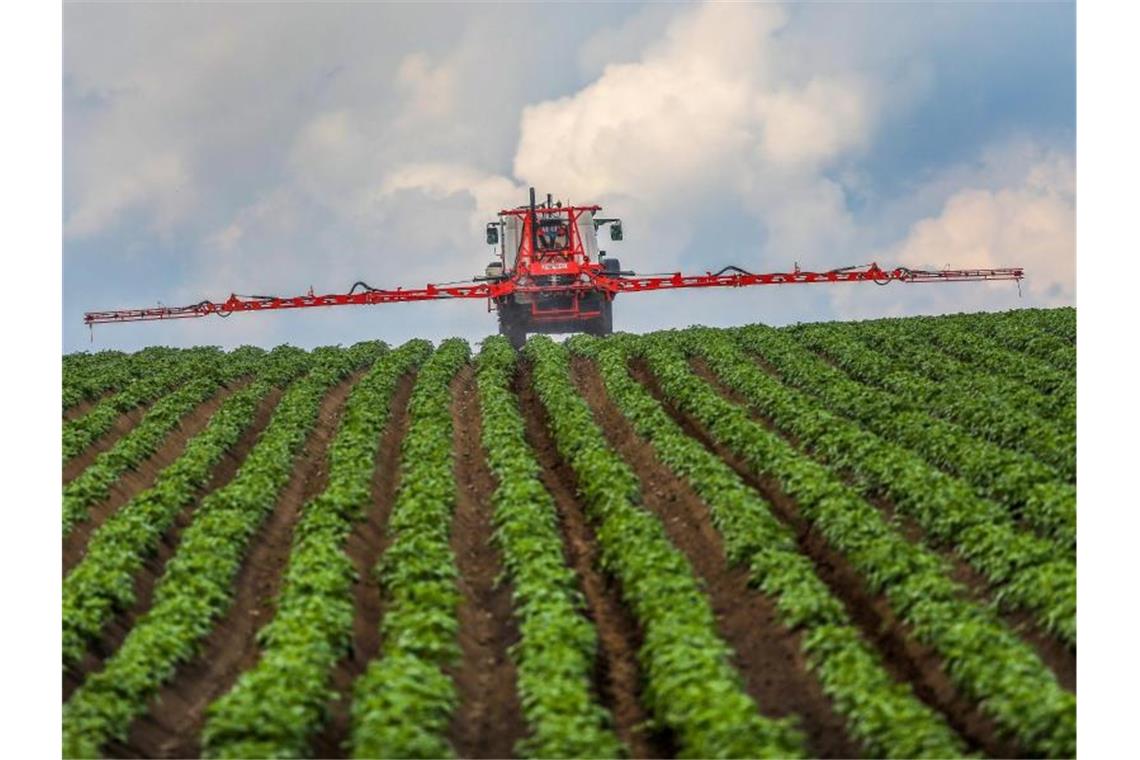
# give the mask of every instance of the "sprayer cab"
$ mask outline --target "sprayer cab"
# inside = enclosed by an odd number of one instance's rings
[[[573,206],[555,202],[548,194],[545,203],[538,204],[532,187],[529,205],[499,212],[499,221],[488,223],[486,231],[487,244],[497,246],[498,258],[486,266],[485,278],[494,281],[510,281],[513,285],[509,292],[491,299],[499,319],[499,332],[520,346],[528,333],[553,333],[582,332],[603,335],[612,333],[612,304],[616,289],[606,288],[598,278],[605,280],[621,276],[618,259],[608,258],[598,248],[597,232],[600,227],[609,225],[611,240],[618,241],[624,237],[620,219],[599,218],[600,206]]]

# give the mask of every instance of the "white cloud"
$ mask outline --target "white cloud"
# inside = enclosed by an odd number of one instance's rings
[[[181,156],[173,152],[162,152],[143,156],[131,166],[130,170],[121,172],[110,169],[99,184],[99,191],[86,194],[65,220],[64,232],[69,237],[81,237],[95,233],[114,221],[123,213],[135,208],[148,207],[152,212],[150,226],[155,232],[168,233],[173,225],[194,203],[197,191],[188,168]],[[96,170],[89,169],[89,177],[96,174]]]
[[[766,260],[811,259],[840,253],[850,245],[851,222],[842,185],[826,173],[859,151],[872,133],[877,105],[872,86],[856,70],[834,75],[813,74],[808,60],[796,69],[781,61],[780,35],[788,14],[776,5],[707,3],[673,16],[660,40],[647,45],[636,61],[606,66],[599,77],[573,95],[528,106],[522,113],[520,138],[513,173],[528,184],[555,188],[572,200],[609,201],[611,206],[645,206],[656,220],[681,213],[694,216],[719,205],[738,204],[761,221],[767,231]],[[628,34],[638,39],[661,22],[659,17],[649,16],[628,22]],[[613,47],[612,33],[597,45]],[[653,240],[654,250],[666,245],[665,240]]]
[[[433,66],[428,56],[420,51],[406,56],[401,62],[396,74],[396,84],[408,99],[409,107],[406,116],[412,120],[419,118],[441,119],[452,115],[455,108],[456,71],[453,63],[445,62]]]
[[[649,47],[638,62],[609,65],[597,80],[571,96],[526,107],[522,116],[522,132],[514,166],[515,174],[526,181],[555,185],[578,198],[617,194],[659,198],[757,174],[767,165],[823,164],[862,144],[869,132],[871,117],[867,87],[856,77],[774,78],[770,60],[779,54],[775,34],[787,20],[782,8],[771,5],[708,3],[680,15],[669,24],[663,39]]]
[[[951,176],[973,175],[971,184],[951,191],[937,213],[914,222],[903,239],[876,254],[883,266],[898,264],[916,269],[1025,267],[1026,276],[1021,286],[1021,300],[1013,284],[902,286],[893,293],[898,299],[891,312],[900,314],[1005,308],[1019,305],[1036,306],[1073,305],[1075,298],[1076,245],[1075,228],[1075,164],[1073,156],[1023,141],[987,150],[981,168],[949,170]],[[837,304],[842,317],[866,316],[882,312],[879,300],[862,298],[858,293],[837,291]],[[931,183],[942,187],[945,181],[935,178]]]
[[[379,194],[381,199],[402,190],[420,190],[431,200],[459,194],[469,195],[475,202],[468,232],[476,233],[482,230],[484,222],[493,219],[499,210],[518,206],[525,189],[504,177],[463,165],[437,163],[404,165],[389,173],[381,183]]]

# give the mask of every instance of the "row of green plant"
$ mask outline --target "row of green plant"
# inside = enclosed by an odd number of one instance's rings
[[[224,353],[212,346],[184,350],[176,354],[160,355],[147,362],[145,371],[123,390],[100,402],[82,417],[64,422],[62,433],[62,454],[64,462],[78,455],[98,438],[110,430],[119,415],[151,402],[180,385],[190,380],[215,374],[225,357]]]
[[[993,340],[1005,348],[1017,351],[1040,360],[1057,370],[1072,376],[1076,371],[1076,350],[1073,342],[1054,335],[1040,326],[1034,316],[1023,311],[1012,311],[1004,314],[964,314],[951,316],[951,320]]]
[[[774,516],[768,503],[722,460],[684,432],[647,390],[630,375],[627,364],[634,345],[624,335],[604,341],[581,335],[569,341],[570,350],[595,359],[608,394],[639,435],[651,445],[659,459],[679,477],[685,480],[708,506],[711,521],[723,539],[726,559],[732,564],[749,568],[751,582],[772,599],[784,624],[792,631],[802,631],[801,645],[805,660],[845,721],[849,735],[858,741],[867,755],[877,757],[950,757],[962,755],[965,746],[940,715],[916,698],[908,684],[896,682],[885,669],[877,651],[865,641],[842,605],[816,573],[811,560],[799,552],[795,534]]]
[[[794,499],[802,516],[861,574],[870,592],[884,595],[895,615],[907,624],[914,639],[931,647],[941,659],[946,673],[964,696],[977,703],[1002,731],[1015,737],[1027,753],[1066,758],[1076,753],[1076,696],[1064,690],[1033,650],[997,619],[991,608],[968,600],[966,589],[949,577],[948,563],[918,543],[909,542],[886,518],[831,470],[805,456],[783,438],[752,419],[744,408],[725,399],[707,382],[694,374],[684,357],[675,334],[659,334],[645,339],[645,358],[663,393],[678,410],[696,420],[713,440],[739,458],[755,475],[772,478],[786,495]]]
[[[63,359],[62,380],[63,412],[84,401],[95,400],[103,394],[122,390],[135,380],[145,376],[158,362],[174,359],[185,350],[152,345],[132,354],[115,351],[84,352],[65,355]]]
[[[828,360],[862,383],[875,386],[918,409],[966,428],[969,433],[1003,448],[1023,453],[1056,470],[1065,480],[1072,482],[1076,469],[1076,428],[1033,412],[1033,402],[1005,396],[1005,382],[987,373],[952,376],[936,372],[924,375],[906,368],[905,363],[863,343],[847,324],[830,323],[780,330]],[[961,363],[935,350],[927,350],[926,357],[936,362]],[[1040,398],[1035,392],[1023,389],[1027,397]]]
[[[485,340],[477,360],[477,382],[481,407],[482,441],[488,464],[498,483],[493,498],[494,541],[501,550],[506,574],[511,583],[514,610],[521,637],[510,653],[516,666],[519,696],[529,732],[515,750],[522,757],[618,757],[628,753],[612,730],[608,713],[595,700],[591,687],[597,652],[596,630],[584,613],[585,606],[576,573],[566,565],[555,502],[540,480],[541,467],[524,438],[524,423],[511,385],[516,369],[516,353],[505,338],[497,336]]]
[[[62,360],[63,382],[67,383],[77,380],[84,370],[109,362],[118,361],[128,358],[130,355],[120,350],[109,350],[95,351],[81,351],[64,354]]]
[[[64,355],[62,363],[62,408],[64,412],[85,400],[92,400],[109,390],[121,388],[128,380],[133,378],[132,368],[141,364],[142,354],[155,355],[176,350],[163,347],[152,347],[131,355],[118,351],[108,350],[91,353],[83,352]]]
[[[953,330],[969,333],[962,356],[967,360],[994,367],[999,359],[1012,359],[1017,366],[1006,366],[1007,371],[1016,373],[1031,372],[1041,377],[1056,372],[1061,376],[1075,379],[1076,363],[1075,347],[1032,326],[1015,311],[1007,314],[1005,319],[989,319],[968,314],[957,314],[946,317],[945,321]]]
[[[985,372],[1017,382],[1029,387],[1041,394],[1051,417],[1069,429],[1075,424],[1075,408],[1076,382],[1074,373],[1060,371],[1033,357],[1006,348],[997,341],[974,332],[951,320],[910,318],[875,321],[855,324],[856,331],[873,333],[884,332],[903,337],[907,342],[934,347],[968,365],[971,372]]]
[[[608,445],[585,400],[577,393],[570,377],[567,349],[542,335],[529,340],[524,352],[533,364],[533,386],[547,412],[556,448],[576,474],[579,491],[597,534],[602,567],[621,582],[622,595],[644,633],[639,656],[644,676],[643,700],[657,725],[673,731],[682,756],[709,757],[785,757],[805,755],[804,739],[791,720],[764,717],[744,689],[741,677],[731,664],[732,651],[718,634],[712,609],[684,555],[671,544],[660,521],[641,505],[640,484],[635,474]]]
[[[217,619],[226,612],[234,596],[232,587],[252,537],[272,511],[277,498],[290,479],[296,459],[317,419],[321,402],[332,386],[357,368],[374,360],[383,349],[380,343],[364,343],[348,349],[330,348],[314,350],[310,374],[293,384],[282,397],[270,421],[233,480],[204,498],[154,589],[151,607],[136,623],[117,652],[106,661],[102,670],[89,676],[63,707],[63,752],[66,757],[96,757],[109,740],[125,739],[133,719],[146,712],[149,700],[177,671],[179,666],[193,659]]]
[[[977,496],[1003,505],[1011,516],[1022,519],[1071,555],[1076,549],[1076,489],[1055,470],[1026,455],[1004,449],[972,436],[968,430],[934,417],[891,394],[868,387],[812,355],[784,333],[760,324],[734,330],[733,335],[743,348],[760,356],[786,383],[814,396],[829,410],[854,421],[893,444],[912,450],[929,464],[961,479]],[[995,512],[996,504],[975,500],[986,519]],[[946,481],[960,493],[959,482]],[[972,509],[976,504],[962,505]]]
[[[264,359],[265,351],[248,346],[226,355],[213,371],[191,381],[159,399],[136,425],[115,442],[111,448],[99,454],[89,466],[63,488],[62,530],[65,536],[79,523],[87,519],[90,508],[108,497],[112,486],[124,472],[137,466],[156,452],[168,435],[180,425],[182,420],[226,385],[254,372]]]
[[[931,414],[958,424],[976,436],[1008,449],[1022,452],[1054,467],[1071,483],[1076,471],[1076,427],[1066,429],[1027,411],[1023,405],[1011,402],[989,373],[976,373],[968,377],[940,378],[936,381],[906,369],[896,361],[865,345],[855,337],[848,324],[831,323],[807,325],[785,332],[813,351],[823,356],[859,381],[872,385]]]
[[[204,757],[310,757],[310,741],[324,720],[332,669],[351,647],[354,613],[352,589],[356,573],[344,546],[355,524],[364,516],[372,498],[372,481],[381,435],[389,419],[391,401],[400,378],[420,365],[432,350],[430,342],[415,339],[383,357],[354,388],[345,405],[335,437],[329,448],[327,485],[323,492],[305,504],[294,533],[290,557],[272,621],[258,632],[261,654],[256,666],[242,674],[232,689],[209,706],[201,739]]]
[[[1021,310],[1017,313],[1031,324],[1043,331],[1060,338],[1075,346],[1077,338],[1077,328],[1076,309],[1072,307],[1065,307],[1061,308],[1034,308]]]
[[[901,514],[913,517],[931,539],[949,546],[994,586],[999,602],[1031,612],[1040,625],[1071,646],[1076,644],[1076,560],[1059,554],[1055,544],[1018,529],[1009,514],[998,505],[975,496],[965,484],[940,472],[909,450],[826,410],[821,404],[766,374],[737,347],[726,332],[696,327],[674,337],[675,344],[704,358],[721,382],[738,393],[784,434],[794,436],[801,447],[836,471],[853,475],[853,487],[868,496],[886,494]],[[777,350],[759,341],[757,348]]]
[[[135,603],[134,579],[181,511],[196,499],[200,489],[208,483],[216,466],[252,424],[258,407],[277,383],[282,385],[309,369],[309,355],[299,349],[280,346],[262,359],[254,383],[229,397],[213,415],[205,429],[188,441],[182,454],[158,474],[152,487],[138,494],[112,515],[91,535],[82,559],[63,580],[62,629],[63,633],[62,654],[65,667],[80,662],[88,646],[116,611],[126,609]]]
[[[447,729],[458,700],[455,684],[445,670],[458,660],[458,571],[449,540],[457,490],[453,469],[453,432],[450,411],[450,383],[469,357],[470,349],[464,340],[450,339],[444,341],[421,369],[409,403],[409,427],[401,447],[401,479],[387,531],[392,540],[376,569],[386,606],[381,626],[382,653],[353,684],[351,748],[354,757],[448,757],[455,754],[447,738]]]
[[[1041,424],[1051,425],[1059,433],[1071,432],[1075,425],[1075,417],[1066,420],[1067,409],[1064,403],[1023,383],[1002,375],[988,373],[940,351],[924,337],[904,334],[901,329],[871,329],[853,324],[835,324],[852,340],[880,353],[899,369],[912,371],[945,389],[946,394],[953,393],[955,398],[963,392],[974,392],[980,400],[991,404],[1002,412],[1002,416],[1031,415]]]

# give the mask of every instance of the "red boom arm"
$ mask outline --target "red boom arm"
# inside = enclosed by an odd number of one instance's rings
[[[568,286],[568,290],[586,289],[603,290],[612,294],[699,287],[741,287],[759,285],[866,282],[884,285],[893,281],[912,283],[1000,280],[1020,280],[1025,276],[1022,268],[950,270],[917,270],[900,267],[885,271],[874,263],[860,267],[850,267],[822,272],[802,271],[797,267],[791,272],[754,274],[731,266],[716,273],[683,276],[680,272],[662,275],[609,277],[598,271],[592,282]],[[356,285],[346,294],[306,295],[288,298],[232,295],[223,302],[204,301],[187,306],[88,312],[83,319],[89,325],[108,323],[193,318],[216,314],[223,317],[240,312],[346,305],[367,305],[426,300],[499,298],[527,288],[511,280],[489,282],[469,282],[447,285],[428,284],[425,288],[386,290],[366,287],[362,292],[355,292]]]

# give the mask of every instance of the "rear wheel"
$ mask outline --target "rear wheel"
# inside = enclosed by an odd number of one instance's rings
[[[602,335],[610,335],[613,331],[613,302],[610,298],[603,301],[601,322],[602,324]]]
[[[501,311],[499,318],[499,334],[506,337],[512,346],[517,350],[522,348],[526,341],[526,329],[522,322],[516,318],[511,318],[508,312]]]
[[[590,320],[585,323],[584,332],[591,335],[600,336],[606,336],[612,334],[612,301],[603,297],[602,298],[599,309],[601,313],[599,316]]]

